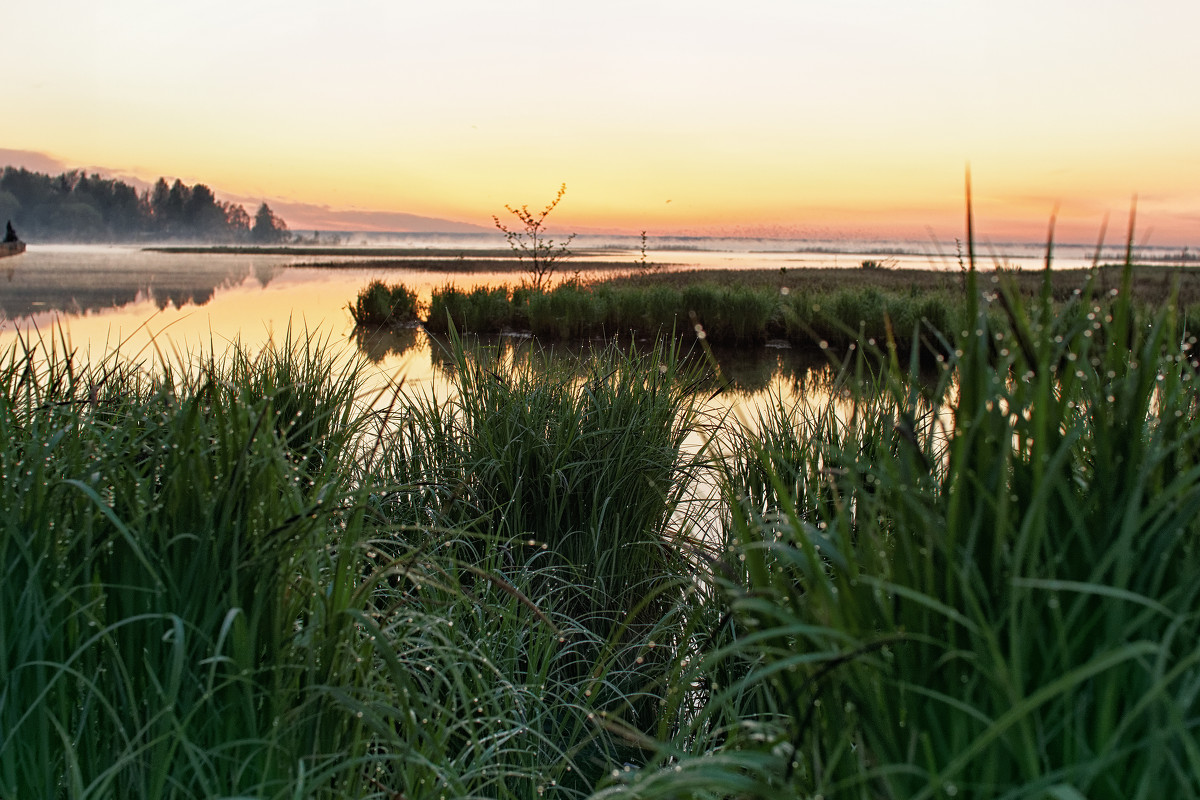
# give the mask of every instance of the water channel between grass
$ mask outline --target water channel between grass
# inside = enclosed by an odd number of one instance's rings
[[[374,278],[409,285],[426,304],[434,290],[451,283],[464,288],[519,283],[519,271],[463,272],[450,265],[444,270],[403,268],[390,261],[385,267],[378,260],[334,268],[320,264],[334,259],[273,255],[148,252],[129,247],[31,246],[25,254],[0,265],[0,350],[8,350],[19,338],[73,351],[80,358],[96,360],[117,349],[127,358],[149,364],[186,361],[190,353],[219,354],[236,343],[253,351],[285,337],[288,331],[306,331],[327,339],[332,350],[371,361],[375,387],[401,381],[409,388],[439,383],[443,348],[420,331],[369,332],[356,329],[347,310],[359,290]],[[809,373],[823,371],[830,360],[818,353],[776,348],[755,347],[719,350],[716,357],[732,386],[726,397],[746,398],[765,391],[789,392],[798,382],[819,383]],[[711,268],[748,266],[782,259],[777,255],[675,253],[663,255],[710,263]],[[583,278],[613,275],[612,270],[588,271],[587,262],[580,262]],[[632,260],[632,252],[604,256]],[[297,268],[299,261],[317,265]]]

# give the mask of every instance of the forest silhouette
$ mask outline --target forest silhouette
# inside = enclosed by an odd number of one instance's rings
[[[125,242],[173,240],[275,244],[290,240],[288,225],[263,202],[252,218],[241,204],[218,200],[207,185],[199,183],[189,187],[177,178],[171,185],[163,177],[143,192],[120,180],[74,170],[54,176],[9,166],[0,175],[0,219],[11,219],[26,241],[89,242]]]

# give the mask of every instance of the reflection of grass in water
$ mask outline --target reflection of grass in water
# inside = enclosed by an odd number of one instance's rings
[[[422,335],[419,328],[411,326],[385,329],[370,329],[357,326],[352,333],[352,340],[357,350],[371,362],[377,364],[390,357],[403,355],[417,346]]]
[[[679,446],[694,412],[695,371],[673,351],[612,350],[575,373],[511,345],[495,360],[450,346],[453,398],[397,401],[386,413],[357,405],[358,371],[340,367],[316,341],[283,342],[257,358],[239,352],[151,376],[115,358],[89,365],[18,346],[0,362],[0,693],[0,796],[581,797],[600,789],[605,797],[1171,797],[1196,795],[1200,603],[1200,460],[1195,355],[1170,308],[1135,323],[1126,285],[1108,306],[1085,294],[1074,304],[968,292],[973,323],[932,386],[890,351],[873,388],[804,412],[779,404],[753,432],[726,427],[735,443],[709,544],[689,536],[690,513],[673,514],[681,486],[710,467]]]
[[[841,354],[833,350],[780,347],[753,348],[705,347],[694,343],[679,347],[679,359],[698,371],[700,392],[706,394],[719,393],[738,400],[752,400],[773,390],[794,396],[828,396],[853,361],[855,348]],[[631,357],[645,358],[672,346],[668,343],[626,338],[607,341],[573,339],[543,346],[533,337],[515,335],[462,335],[472,346],[469,351],[486,353],[485,357],[536,370],[568,370],[581,379],[596,368],[596,361],[612,351]],[[427,333],[431,343],[430,356],[435,373],[448,380],[454,381],[458,367],[456,351],[449,337]],[[923,371],[926,382],[937,380],[931,372]]]

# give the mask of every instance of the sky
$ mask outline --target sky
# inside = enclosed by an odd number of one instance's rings
[[[150,181],[161,175],[207,184],[225,199],[272,202],[293,227],[390,228],[410,215],[489,227],[507,204],[540,209],[566,184],[553,224],[581,232],[954,240],[964,235],[964,174],[970,165],[977,228],[991,241],[1044,240],[1053,213],[1060,241],[1095,241],[1107,216],[1110,237],[1123,238],[1132,199],[1137,196],[1138,240],[1166,246],[1200,244],[1200,70],[1194,65],[1200,10],[1196,1],[1120,2],[1113,0],[742,0],[738,3],[701,0],[508,0],[371,1],[221,0],[189,4],[151,0],[25,0],[2,14],[0,151]]]

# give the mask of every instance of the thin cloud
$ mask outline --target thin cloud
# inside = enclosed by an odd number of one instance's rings
[[[9,166],[50,174],[59,174],[69,169],[64,162],[44,152],[0,148],[0,166]]]

